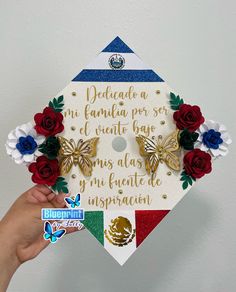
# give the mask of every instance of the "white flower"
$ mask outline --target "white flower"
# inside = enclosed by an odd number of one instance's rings
[[[227,155],[228,151],[228,145],[232,143],[232,141],[227,131],[225,126],[211,120],[207,120],[209,121],[205,121],[205,123],[201,125],[199,129],[196,131],[199,135],[198,139],[195,144],[195,148],[199,148],[203,151],[209,152],[213,157],[223,156]]]
[[[17,164],[28,164],[34,161],[35,161],[36,157],[41,155],[43,154],[38,151],[38,146],[44,142],[45,138],[45,137],[41,135],[38,135],[31,122],[27,123],[20,126],[19,126],[14,130],[13,130],[9,133],[8,138],[5,145],[7,153]]]

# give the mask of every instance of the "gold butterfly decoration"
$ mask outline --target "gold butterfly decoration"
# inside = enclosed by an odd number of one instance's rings
[[[58,137],[60,144],[59,159],[60,171],[62,176],[67,175],[70,171],[73,165],[76,166],[78,165],[82,173],[86,176],[92,176],[92,161],[89,159],[97,155],[97,149],[96,149],[99,138],[95,137],[85,141],[84,142],[81,138],[76,145],[75,141],[72,139],[68,140],[63,137]]]
[[[158,168],[159,164],[165,162],[167,166],[171,169],[178,171],[180,170],[180,161],[179,157],[172,153],[176,151],[180,148],[179,144],[178,139],[179,130],[172,133],[164,139],[159,136],[156,144],[155,141],[148,138],[142,135],[136,136],[136,140],[139,146],[140,155],[145,158],[145,166],[148,174],[155,174]]]

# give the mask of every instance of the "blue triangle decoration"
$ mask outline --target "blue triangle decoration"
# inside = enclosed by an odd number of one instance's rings
[[[134,53],[121,39],[117,36],[107,47],[102,50],[102,52],[109,52],[126,53]]]

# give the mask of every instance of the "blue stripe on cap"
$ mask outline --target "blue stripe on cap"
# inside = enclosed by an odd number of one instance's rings
[[[133,52],[121,39],[117,36],[106,48],[101,51],[104,52],[109,52],[126,53],[133,53]]]
[[[83,70],[71,81],[76,81],[76,82],[80,81],[93,82],[161,82],[165,81],[163,80],[152,70],[93,70],[85,69],[87,70]]]

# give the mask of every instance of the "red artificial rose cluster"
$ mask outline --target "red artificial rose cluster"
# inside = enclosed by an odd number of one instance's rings
[[[191,151],[186,153],[184,157],[184,164],[185,172],[189,175],[195,179],[199,179],[200,178],[206,174],[210,173],[212,169],[211,159],[211,155],[199,149],[195,149]]]
[[[59,163],[57,159],[50,159],[44,155],[37,157],[36,162],[31,163],[28,168],[31,173],[33,173],[32,178],[32,182],[40,184],[47,184],[48,186],[52,186],[56,183],[57,179],[60,175]],[[52,137],[64,130],[63,119],[63,115],[59,112],[55,111],[52,107],[46,107],[42,113],[38,113],[34,115],[35,125],[35,129],[37,133],[46,137]]]
[[[54,136],[64,130],[64,126],[62,123],[63,119],[63,115],[59,112],[56,112],[53,108],[49,107],[46,107],[43,111],[43,113],[38,113],[34,116],[35,124],[35,130],[36,130],[38,134],[44,135],[45,137]]]
[[[187,129],[191,132],[192,132],[196,131],[205,120],[203,116],[199,107],[195,105],[193,106],[186,104],[182,104],[179,106],[179,110],[175,111],[173,115],[173,117],[176,123],[176,126],[181,130]]]
[[[186,174],[190,176],[194,179],[200,178],[206,174],[210,173],[212,169],[211,162],[211,158],[210,154],[203,151],[199,149],[193,149],[185,154],[184,159],[184,169]],[[178,110],[174,112],[173,117],[176,123],[177,128],[181,130],[187,130],[190,132],[196,131],[205,120],[201,112],[200,108],[196,105],[192,106],[188,104],[181,104]]]
[[[36,162],[31,163],[28,168],[31,173],[33,173],[32,177],[32,181],[35,183],[42,184],[46,184],[49,186],[53,186],[56,182],[56,181],[60,174],[59,164],[57,159],[49,160],[46,156],[42,155],[36,159]]]

